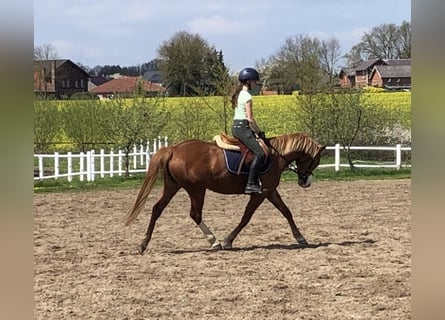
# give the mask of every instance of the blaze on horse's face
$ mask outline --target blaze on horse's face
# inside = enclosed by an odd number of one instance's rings
[[[319,164],[320,162],[320,157],[322,152],[325,148],[326,147],[322,147],[315,158],[310,157],[309,155],[305,155],[297,164],[297,168],[298,182],[299,186],[303,187],[304,188],[310,187],[312,180],[312,173]]]

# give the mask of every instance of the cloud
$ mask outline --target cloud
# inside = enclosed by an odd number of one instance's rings
[[[342,32],[338,32],[334,33],[334,37],[338,39],[344,48],[344,49],[348,50],[354,45],[360,42],[362,37],[364,33],[369,31],[369,28],[361,27],[357,27],[359,28],[353,28],[353,29]]]
[[[34,0],[34,43],[52,43],[63,57],[82,62],[88,65],[110,63],[131,65],[155,57],[157,46],[176,32],[182,30],[199,34],[216,47],[224,51],[226,63],[237,67],[247,64],[252,65],[254,60],[270,55],[281,46],[288,36],[303,34],[322,39],[334,37],[339,40],[344,52],[348,51],[352,46],[360,41],[361,37],[368,28],[383,22],[399,21],[402,17],[409,21],[410,13],[409,0],[396,0],[392,2],[377,0],[376,7],[385,3],[386,8],[371,20],[364,20],[352,12],[366,12],[366,4],[359,1],[352,2],[345,0],[332,1],[322,0],[309,2],[301,0],[281,0],[279,6],[269,1],[262,1],[254,3],[213,0],[172,0],[165,2],[154,0],[83,0],[71,1],[49,0]]]
[[[72,59],[72,57],[76,57],[77,60],[73,62],[80,62],[87,57],[89,59],[96,60],[94,59],[100,60],[105,54],[104,50],[97,46],[92,45],[84,46],[80,46],[70,41],[64,40],[55,40],[51,42],[51,43],[55,48],[59,58],[64,59]]]
[[[133,27],[142,23],[150,22],[156,15],[156,7],[150,6],[147,2],[140,0],[127,0],[124,5],[111,1],[105,5],[102,1],[83,3],[74,3],[66,6],[61,10],[61,5],[59,10],[62,11],[63,19],[69,20],[70,24],[81,30],[94,34],[102,34],[106,33],[115,36],[129,35]]]
[[[195,18],[187,22],[187,25],[192,33],[198,33],[204,35],[227,34],[242,34],[243,31],[250,30],[254,28],[258,27],[259,23],[254,20],[249,20],[245,19],[241,20],[233,20],[225,18],[219,15],[215,15],[208,17],[201,17]]]

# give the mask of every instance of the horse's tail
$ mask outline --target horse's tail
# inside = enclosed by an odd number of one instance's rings
[[[151,191],[161,169],[165,171],[167,163],[171,157],[172,153],[172,147],[163,147],[156,152],[151,159],[149,164],[149,168],[144,180],[143,184],[140,189],[134,205],[132,209],[127,214],[125,218],[125,225],[127,226],[131,224],[137,217],[143,208],[148,196]]]

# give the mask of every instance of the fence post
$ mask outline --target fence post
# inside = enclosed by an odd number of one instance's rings
[[[166,135],[164,141],[164,146],[168,146],[168,138]]]
[[[400,170],[401,166],[401,144],[397,144],[396,147],[396,169],[399,170]]]
[[[162,146],[162,141],[160,136],[158,136],[158,151]]]
[[[39,179],[42,179],[44,174],[43,157],[41,156],[39,156]]]
[[[72,180],[72,152],[68,152],[67,155],[67,174],[68,174],[67,178],[70,183]]]
[[[150,143],[147,139],[146,152],[146,163],[149,162],[151,156],[150,152],[150,148],[149,147]]]
[[[123,155],[122,150],[119,150],[118,153],[118,175],[121,176],[122,176],[122,161]]]
[[[58,179],[59,171],[59,154],[60,153],[56,152],[54,154],[54,173],[56,181]]]
[[[95,179],[95,151],[93,150],[92,149],[90,154],[91,156],[91,170],[90,175],[91,173],[91,180],[89,181],[94,181]]]
[[[154,154],[156,151],[156,146],[157,146],[156,142],[156,138],[154,138],[153,143],[153,149],[152,153]]]
[[[339,171],[340,169],[340,144],[336,143],[338,144],[335,144],[335,171]]]
[[[114,173],[114,153],[112,148],[110,151],[110,177],[113,177]]]
[[[87,167],[86,169],[87,175],[87,181],[91,181],[91,151],[87,151],[86,163]]]
[[[79,163],[79,168],[80,174],[79,178],[81,182],[82,181],[84,180],[84,164],[85,156],[84,152],[80,152]]]
[[[136,169],[137,167],[137,146],[138,145],[134,144],[133,149],[133,169]]]
[[[100,149],[100,177],[103,178],[104,178],[105,164],[105,153],[104,149]]]
[[[144,147],[142,143],[142,142],[141,140],[139,153],[140,155],[140,164],[141,166],[144,165]]]

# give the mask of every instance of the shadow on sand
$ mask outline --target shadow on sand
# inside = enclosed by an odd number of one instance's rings
[[[222,249],[204,249],[182,250],[175,250],[169,251],[169,253],[176,254],[182,254],[204,252],[232,251],[234,252],[241,251],[265,250],[285,250],[308,249],[314,249],[322,247],[326,247],[335,245],[342,246],[350,246],[364,244],[372,244],[376,242],[376,240],[370,239],[364,239],[366,240],[354,241],[332,242],[327,242],[315,244],[309,244],[305,245],[299,244],[273,244],[261,246],[235,247],[234,248],[221,250]]]

